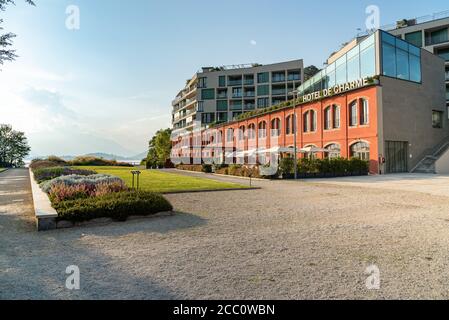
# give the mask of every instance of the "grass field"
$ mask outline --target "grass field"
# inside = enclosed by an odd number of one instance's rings
[[[205,191],[222,189],[249,188],[240,184],[228,183],[207,179],[187,176],[152,170],[141,170],[140,181],[140,188],[141,190],[165,193],[170,192],[193,191]],[[84,166],[75,168],[93,170],[99,173],[113,175],[119,177],[125,181],[128,186],[132,186],[132,176],[131,171],[136,169],[131,168],[115,167]]]
[[[0,173],[6,170],[6,168],[0,168]]]

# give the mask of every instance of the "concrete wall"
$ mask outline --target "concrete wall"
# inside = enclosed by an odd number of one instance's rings
[[[380,132],[380,136],[384,136],[382,141],[405,141],[409,142],[409,150],[408,169],[410,170],[427,154],[447,137],[449,137],[449,124],[445,98],[444,69],[444,61],[440,58],[422,50],[422,84],[385,77],[380,77],[380,83],[382,87],[382,98],[383,132]],[[432,110],[437,110],[443,112],[443,129],[437,129],[432,127]],[[381,154],[385,154],[385,150],[380,150]]]

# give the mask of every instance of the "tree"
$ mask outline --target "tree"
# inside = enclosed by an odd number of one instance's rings
[[[316,67],[317,66],[312,65],[305,68],[304,69],[304,81],[306,81],[313,77],[315,75],[321,70]]]
[[[19,167],[24,165],[24,159],[29,153],[31,149],[28,144],[27,138],[23,132],[16,131],[12,129],[12,126],[8,125],[0,125],[0,167]]]
[[[18,56],[15,54],[15,50],[7,49],[12,45],[13,39],[16,35],[12,33],[6,33],[4,34],[0,34],[0,65],[3,65],[5,61],[12,61]],[[15,4],[13,0],[0,0],[0,11],[5,11],[7,6],[11,4]],[[29,4],[34,6],[36,4],[31,0],[24,0]],[[0,25],[3,23],[3,19],[0,19]],[[0,28],[0,33],[3,29],[1,26]]]
[[[147,156],[146,163],[147,168],[164,167],[169,163],[170,156],[172,147],[171,142],[171,129],[164,129],[166,130],[161,129],[153,136],[149,143],[149,151]]]

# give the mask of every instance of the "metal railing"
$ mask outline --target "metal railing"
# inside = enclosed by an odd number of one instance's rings
[[[445,11],[444,11],[432,14],[414,18],[408,19],[405,20],[409,21],[413,21],[415,26],[416,25],[441,19],[448,18],[449,16],[449,10]],[[384,25],[379,28],[380,29],[386,31],[390,31],[402,28],[397,24],[399,23],[394,23],[392,24]],[[357,34],[357,38],[358,37],[366,36],[371,34],[377,30],[367,30]],[[403,26],[406,27],[408,26]]]

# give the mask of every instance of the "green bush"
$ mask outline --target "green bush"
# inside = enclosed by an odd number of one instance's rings
[[[322,159],[309,159],[306,158],[298,160],[298,173],[304,175],[311,174],[315,174],[327,176],[331,175],[335,176],[358,175],[364,175],[368,174],[369,170],[369,162],[357,158],[347,159],[342,158]]]
[[[112,193],[97,197],[64,201],[58,203],[54,205],[58,215],[57,221],[65,220],[75,222],[79,222],[86,221],[98,218],[111,218],[118,221],[125,221],[130,216],[146,216],[155,214],[161,212],[172,211],[173,207],[162,195],[151,192],[134,192],[128,191],[126,192]]]
[[[133,167],[133,165],[128,163],[122,163],[118,162],[115,160],[108,160],[101,158],[89,156],[79,156],[81,157],[77,157],[68,163],[73,166],[114,166],[129,167]]]
[[[202,167],[202,172],[207,173],[212,173],[212,165],[210,164],[203,164]]]
[[[284,158],[280,160],[279,165],[279,173],[283,175],[283,176],[287,176],[293,174],[294,172],[294,159],[292,158]]]

